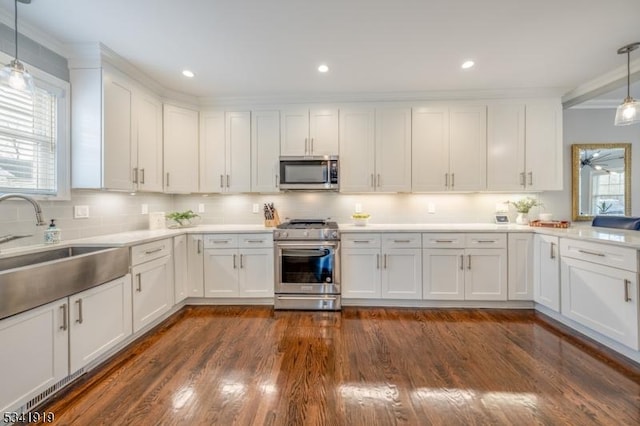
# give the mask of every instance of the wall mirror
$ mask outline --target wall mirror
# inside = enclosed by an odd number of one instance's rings
[[[602,144],[572,144],[572,195],[573,221],[579,221],[592,220],[595,215],[631,216],[631,143],[604,143]]]

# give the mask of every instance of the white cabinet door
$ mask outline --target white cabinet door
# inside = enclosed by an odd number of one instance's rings
[[[225,135],[225,116],[224,112],[209,111],[200,113],[200,137],[199,141],[200,149],[199,158],[200,162],[199,177],[199,191],[206,193],[216,193],[223,192],[225,183],[224,180],[226,172]]]
[[[563,257],[561,263],[562,307],[562,314],[579,323],[635,350],[639,350],[638,333],[638,277],[636,273],[570,258]]]
[[[487,119],[487,189],[491,191],[519,191],[525,188],[525,103],[508,104],[492,104],[488,106]]]
[[[104,173],[102,186],[107,189],[126,190],[133,190],[133,182],[132,178],[133,168],[131,159],[132,145],[132,99],[133,95],[131,84],[125,79],[114,73],[103,71],[103,78],[103,121],[104,125],[103,130],[104,141],[103,146],[103,161]]]
[[[465,296],[464,269],[464,249],[423,249],[423,299],[430,300],[464,300]]]
[[[486,133],[486,106],[458,106],[450,108],[450,179],[449,184],[452,191],[473,191],[486,189],[486,160],[487,156]]]
[[[70,333],[69,338],[70,357],[69,362],[71,375],[102,355],[132,334],[132,296],[131,275],[127,274],[126,276],[71,296],[69,300],[70,307],[69,316]]]
[[[195,234],[188,234],[188,240],[187,244],[188,250],[187,258],[188,262],[188,297],[204,297],[204,244],[203,235]]]
[[[248,249],[239,251],[239,297],[273,297],[274,293],[274,251],[270,248],[262,249]]]
[[[526,181],[527,189],[536,191],[543,190],[561,190],[563,186],[562,159],[563,150],[562,135],[562,108],[560,100],[536,103],[528,103],[526,107]]]
[[[132,162],[135,166],[134,178],[138,190],[143,191],[163,192],[163,169],[162,104],[160,100],[151,94],[138,89],[134,94],[134,119],[135,128],[134,132],[136,141],[135,148],[135,154],[136,160]]]
[[[165,179],[164,183],[165,193],[190,193],[198,191],[198,166],[199,162],[198,153],[198,112],[191,109],[165,104],[163,108],[164,164]]]
[[[560,272],[559,241],[558,237],[536,234],[534,238],[534,301],[557,312],[560,312]]]
[[[4,412],[13,411],[37,395],[49,388],[68,375],[68,324],[67,320],[68,298],[62,299],[0,321],[0,360],[0,374],[3,384],[0,388],[0,410]]]
[[[298,108],[296,109],[287,109],[281,111],[281,132],[280,151],[282,156],[293,156],[310,155],[309,124],[309,110],[306,108]]]
[[[167,256],[132,267],[133,288],[133,327],[134,333],[152,323],[170,309],[173,304],[173,263],[172,256]]]
[[[251,189],[251,112],[226,112],[226,138],[225,142],[226,160],[226,167],[225,192],[237,193],[238,192],[249,192]]]
[[[251,180],[251,192],[278,192],[279,178],[280,131],[280,116],[279,111],[252,111],[251,135],[251,163],[252,167]]]
[[[505,249],[465,249],[465,300],[507,300],[507,254]]]
[[[510,233],[508,236],[508,300],[533,300],[534,294],[533,272],[534,268],[533,258],[534,254],[533,234],[529,233]]]
[[[375,167],[376,171],[375,180],[376,191],[383,192],[411,192],[411,108],[385,108],[376,110],[375,129]]]
[[[327,108],[322,109],[311,109],[309,113],[309,126],[310,138],[309,155],[338,155],[339,151],[339,113],[337,109]]]
[[[390,299],[403,299],[420,300],[422,297],[422,250],[418,248],[414,249],[385,249],[383,254],[382,285],[382,297]]]
[[[361,299],[379,299],[381,295],[381,257],[379,248],[346,248],[342,250],[341,261],[341,265],[342,297],[346,299],[352,298]]]
[[[204,285],[205,297],[239,297],[238,276],[239,258],[237,249],[206,249],[204,260]]]
[[[187,235],[181,235],[173,238],[173,249],[174,271],[174,304],[176,304],[188,297],[189,297],[189,289],[188,262],[187,258],[188,254],[187,241]]]
[[[449,181],[449,109],[445,107],[426,107],[414,109],[412,119],[412,191],[421,192],[444,191],[448,189]]]
[[[375,160],[375,111],[371,108],[361,109],[340,109],[340,192],[369,192],[374,190]]]

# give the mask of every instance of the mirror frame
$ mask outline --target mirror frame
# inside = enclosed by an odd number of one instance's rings
[[[579,186],[580,164],[580,150],[588,150],[601,149],[624,148],[625,160],[624,158],[625,176],[625,180],[624,184],[625,192],[625,216],[631,216],[631,143],[594,143],[590,144],[571,144],[572,154],[572,212],[574,221],[586,221],[594,219],[594,215],[580,215],[579,204]]]

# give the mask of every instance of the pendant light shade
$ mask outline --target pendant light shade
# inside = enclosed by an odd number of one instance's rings
[[[617,50],[618,54],[627,54],[627,95],[622,104],[618,106],[616,113],[614,125],[618,126],[628,125],[640,123],[640,101],[634,100],[630,95],[630,52],[640,47],[640,42],[636,42],[622,47]]]
[[[15,23],[14,27],[15,43],[15,59],[13,60],[0,71],[0,82],[16,90],[32,93],[35,91],[35,86],[33,78],[30,73],[26,70],[24,66],[18,59],[18,12],[17,5],[18,1],[28,4],[32,0],[14,0]]]

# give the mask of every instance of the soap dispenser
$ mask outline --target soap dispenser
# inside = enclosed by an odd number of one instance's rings
[[[59,243],[61,239],[61,233],[60,229],[56,227],[55,223],[55,219],[51,219],[51,223],[44,233],[44,240],[45,244],[50,244]]]

